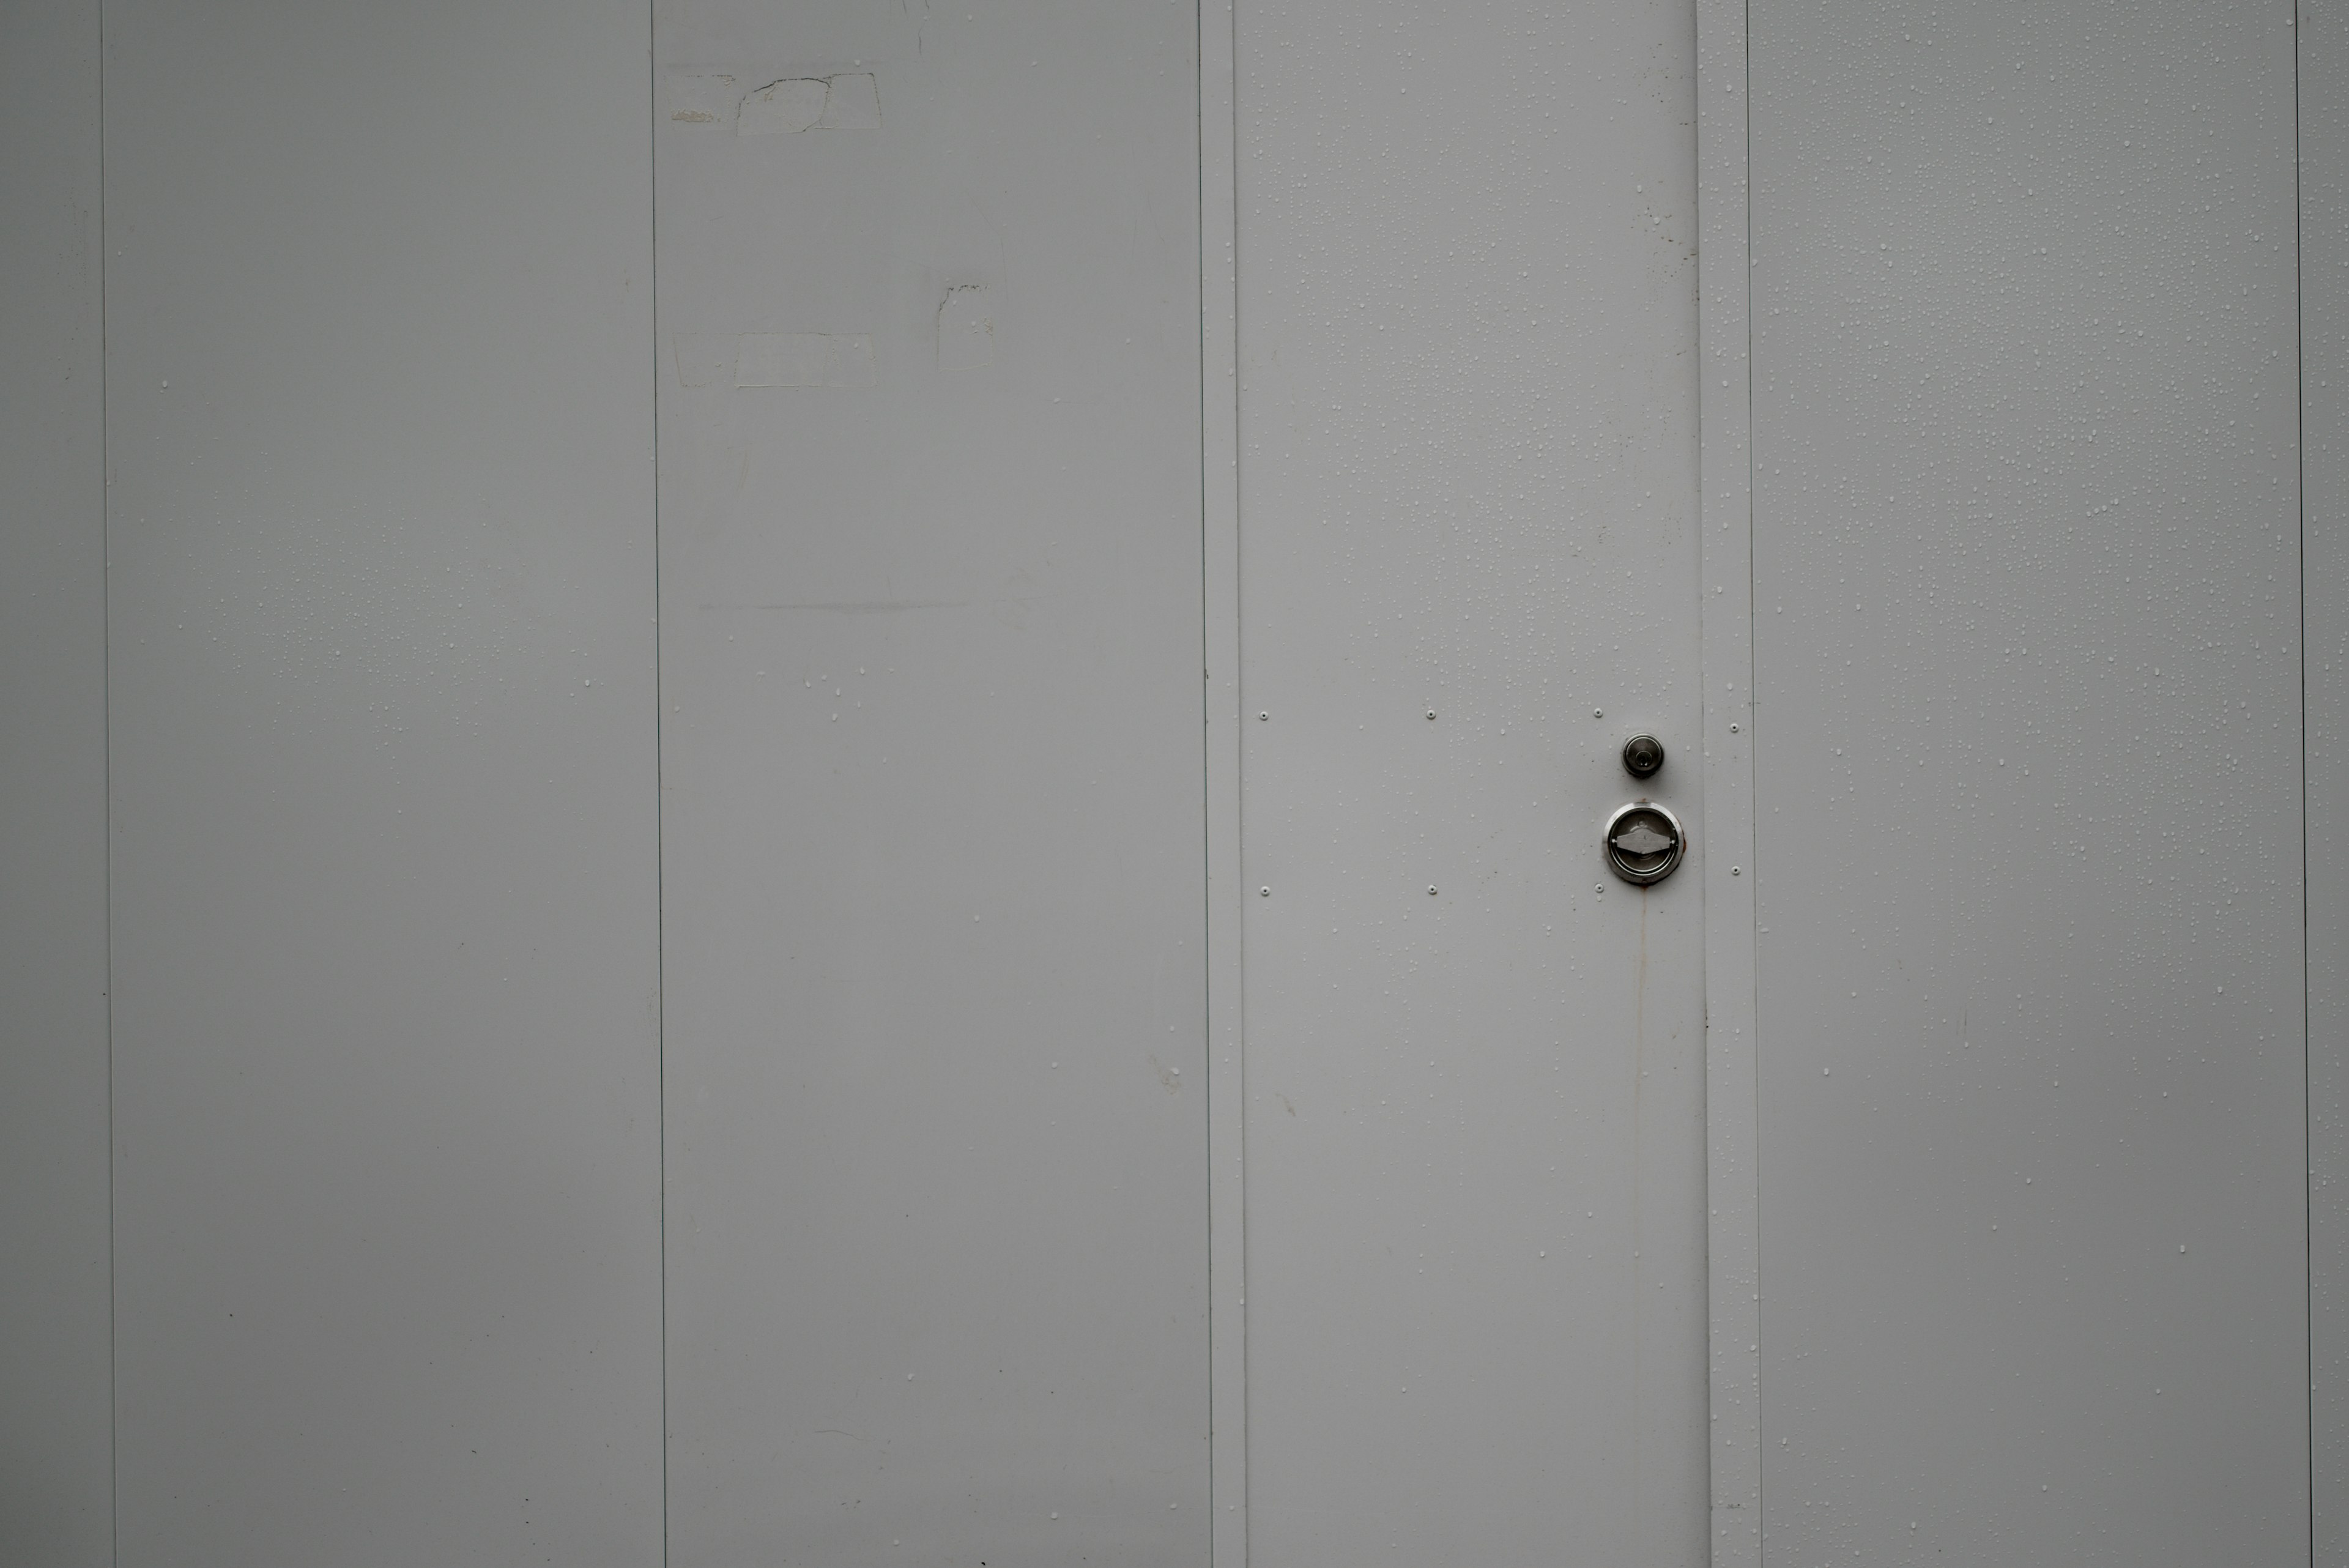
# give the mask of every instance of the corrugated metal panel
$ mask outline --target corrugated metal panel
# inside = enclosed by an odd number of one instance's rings
[[[978,9],[692,0],[659,9],[658,198],[671,1563],[824,1561],[1042,1563],[1197,1560],[1207,1552],[1207,1222],[1197,13],[1188,5],[1100,6],[1051,0]]]
[[[105,104],[120,1560],[127,1564],[647,1563],[659,1552],[660,1482],[649,174],[645,12],[617,4],[180,7],[132,0],[107,7]]]
[[[106,956],[105,528],[102,447],[98,7],[93,0],[47,0],[0,9],[0,1561],[82,1568],[112,1561]]]
[[[1771,1560],[2301,1563],[2308,1551],[2297,328],[2291,13],[2171,3],[2117,14],[2020,5],[1770,4],[1752,8],[1763,1493]]]

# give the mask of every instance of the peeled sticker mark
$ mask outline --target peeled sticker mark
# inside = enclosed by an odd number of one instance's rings
[[[821,78],[787,78],[772,82],[742,99],[737,120],[738,135],[790,134],[814,129],[859,130],[878,128],[880,121],[876,82],[872,73],[853,73]]]
[[[876,376],[871,336],[866,334],[756,334],[741,336],[737,345],[734,384],[739,388],[797,387],[864,387],[875,385]]]
[[[673,339],[673,351],[679,380],[684,387],[694,388],[731,385],[737,371],[737,338],[731,335],[679,335]]]
[[[843,130],[877,129],[881,123],[875,78],[871,73],[839,75],[827,79],[826,101],[818,128]]]
[[[781,79],[753,92],[742,100],[736,125],[740,135],[791,133],[807,130],[821,121],[827,97],[827,84],[821,79]]]
[[[670,120],[696,124],[718,123],[733,115],[739,96],[736,79],[732,75],[708,73],[672,73],[665,79]]]
[[[937,357],[941,369],[972,369],[992,364],[995,327],[989,294],[985,285],[970,284],[950,286],[937,312]]]

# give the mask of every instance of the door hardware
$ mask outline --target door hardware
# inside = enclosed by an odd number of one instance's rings
[[[1602,849],[1610,869],[1621,879],[1638,886],[1651,886],[1670,877],[1682,861],[1685,845],[1683,830],[1676,816],[1666,807],[1644,800],[1621,805],[1609,816],[1603,836]]]

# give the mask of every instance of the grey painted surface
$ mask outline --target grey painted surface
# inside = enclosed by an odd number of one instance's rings
[[[1758,1269],[1760,1238],[1755,1042],[1756,944],[1753,746],[1752,406],[1749,305],[1747,7],[1745,0],[1700,0],[1697,12],[1702,545],[1705,869],[1706,1182],[1711,1549],[1713,1568],[1759,1568],[1761,1557]]]
[[[0,1562],[75,1566],[112,1560],[107,1132],[104,497],[102,455],[98,6],[90,0],[45,0],[0,8]]]
[[[114,1011],[120,1560],[126,1564],[646,1563],[658,1556],[660,1508],[649,189],[645,12],[619,4],[181,6],[135,1],[108,6],[106,75]]]
[[[1199,1560],[1206,1554],[1208,1359],[1196,8],[1159,0],[1105,6],[1047,0],[983,9],[688,0],[658,9],[658,184],[670,1562],[1029,1563]]]
[[[1250,897],[1246,964],[1250,1561],[1261,1564],[1550,1561],[1700,1563],[1705,1554],[1702,856],[1645,895],[1600,868],[1599,826],[1635,789],[1616,754],[1628,733],[1652,729],[1672,752],[1654,793],[1692,817],[1699,796],[1692,11],[1681,5],[1350,6],[1275,0],[1239,8],[1238,208],[1245,855]]]
[[[2294,529],[2290,33],[2175,8],[2125,38],[2013,8],[1759,14],[1760,600],[1740,600],[1743,73],[1713,12],[1706,121],[1738,121],[1737,156],[1702,165],[1708,360],[1695,374],[1687,19],[1035,5],[984,20],[842,6],[667,12],[648,93],[642,14],[132,6],[109,17],[122,1521],[125,1561],[647,1561],[660,1552],[651,485],[653,377],[662,405],[671,980],[671,1551],[1050,1560],[1205,1551],[1210,1215],[1219,1554],[1238,1561],[1703,1552],[1702,1149],[1709,1109],[1716,1560],[1751,1561],[1743,675],[1758,601],[1772,1552],[2080,1561],[2349,1561],[2339,761],[2349,642],[2336,519],[2342,89],[2321,10],[2302,39],[2305,533]],[[105,518],[98,404],[97,33],[92,7],[18,7],[1,19],[9,525],[0,539],[0,1559],[109,1558]],[[1694,816],[1703,855],[1646,897],[1602,880],[1596,821],[1634,789],[1611,759],[1651,726],[1674,746],[1660,794]],[[2303,1106],[2298,809],[2300,550],[2306,551],[2308,1042]],[[651,313],[647,115],[661,140],[662,324]],[[1232,932],[1247,921],[1254,1034],[1243,1102]],[[1235,1421],[1241,1312],[1255,1334],[1252,1433]],[[1696,908],[1709,905],[1710,1055],[1700,1054]],[[1691,422],[1701,379],[1707,530],[1701,573]],[[1257,1280],[1243,1302],[1237,1125]]]
[[[1248,1541],[1247,1437],[1244,964],[1248,899],[1242,836],[1242,762],[1249,722],[1242,691],[1238,451],[1237,68],[1236,10],[1226,0],[1200,5],[1200,122],[1203,542],[1206,745],[1210,1302],[1210,1502],[1214,1512],[1212,1551],[1216,1568],[1247,1568]]]
[[[2329,3],[2304,6],[2298,18],[2301,223],[2302,424],[2305,444],[2302,518],[2307,820],[2306,855],[2310,1132],[2313,1560],[2323,1568],[2349,1568],[2349,9]]]
[[[1767,1],[1752,11],[1763,1477],[1770,1560],[2298,1563],[2309,1545],[2292,37],[2288,7],[2140,5],[2119,31],[2102,10]]]

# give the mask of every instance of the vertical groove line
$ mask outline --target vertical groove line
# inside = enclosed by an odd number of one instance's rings
[[[106,1151],[108,1216],[107,1247],[109,1309],[109,1550],[118,1566],[120,1559],[119,1348],[119,1297],[117,1275],[114,1109],[114,973],[112,964],[112,771],[110,598],[111,593],[110,405],[108,369],[110,357],[107,317],[108,278],[106,163],[106,16],[104,0],[96,0],[98,139],[98,322],[100,344],[101,614],[101,702],[104,844],[102,862],[104,938],[102,947],[107,1090]]]
[[[1242,298],[1239,277],[1241,202],[1239,147],[1241,74],[1238,57],[1237,0],[1226,0],[1230,78],[1228,111],[1231,135],[1231,307],[1233,452],[1232,456],[1233,631],[1235,711],[1234,769],[1234,896],[1238,902],[1235,1069],[1240,1078],[1240,1092],[1235,1095],[1240,1225],[1240,1428],[1243,1435],[1242,1514],[1243,1568],[1253,1563],[1253,1515],[1247,1480],[1253,1453],[1247,1442],[1252,1380],[1249,1375],[1250,1340],[1246,1331],[1245,1290],[1249,1212],[1246,1198],[1247,1171],[1245,1068],[1247,1053],[1245,868],[1245,682],[1243,421],[1244,379],[1239,376]]]
[[[652,493],[651,519],[653,612],[656,1022],[656,1159],[659,1444],[661,1562],[665,1568],[669,1557],[669,1450],[667,1303],[667,1262],[666,1238],[666,936],[662,703],[665,694],[661,668],[660,493],[658,389],[660,386],[657,183],[658,84],[657,0],[647,0],[647,18],[648,286],[651,336],[648,372]]]
[[[1206,1125],[1203,1129],[1206,1168],[1202,1195],[1206,1207],[1206,1382],[1207,1423],[1206,1561],[1214,1568],[1216,1554],[1216,1373],[1215,1320],[1216,1284],[1215,1041],[1215,948],[1213,939],[1215,885],[1213,689],[1211,679],[1211,628],[1206,433],[1208,345],[1207,287],[1205,224],[1206,192],[1206,54],[1204,44],[1207,0],[1197,0],[1195,8],[1195,206],[1199,268],[1197,276],[1198,342],[1198,431],[1200,524],[1200,656],[1202,704],[1201,804],[1202,858],[1203,1044],[1205,1054],[1201,1078]]]
[[[2305,1376],[2301,1379],[2307,1430],[2309,1553],[2313,1568],[2316,1551],[2316,1438],[2313,1388],[2315,1369],[2313,1220],[2313,1053],[2310,950],[2310,878],[2308,805],[2310,785],[2307,684],[2307,433],[2305,373],[2307,354],[2304,295],[2304,202],[2301,59],[2307,16],[2295,15],[2292,19],[2294,110],[2293,116],[2295,372],[2299,596],[2300,713],[2302,742],[2301,793],[2303,1055],[2303,1292]]]
[[[1216,588],[1209,574],[1206,526],[1209,476],[1206,434],[1209,328],[1207,261],[1206,249],[1206,54],[1205,37],[1209,17],[1208,0],[1199,0],[1196,12],[1198,38],[1196,93],[1197,197],[1200,250],[1199,298],[1200,341],[1200,460],[1202,519],[1201,600],[1203,721],[1203,804],[1207,808],[1203,822],[1206,904],[1204,914],[1208,1001],[1206,1076],[1208,1125],[1206,1131],[1208,1221],[1208,1402],[1209,1406],[1208,1560],[1211,1568],[1215,1564],[1219,1495],[1216,1485],[1218,1437],[1236,1433],[1243,1459],[1241,1487],[1242,1527],[1241,1557],[1244,1565],[1250,1553],[1245,1509],[1247,1409],[1247,1339],[1242,1295],[1238,1409],[1221,1413],[1229,1420],[1219,1420],[1216,1404],[1218,1369],[1215,1327],[1220,1286],[1216,1269],[1216,1197],[1219,1177],[1216,1162],[1218,1150],[1215,1116],[1217,1098],[1216,1056],[1217,1012],[1214,999],[1219,983],[1232,993],[1234,1058],[1232,1071],[1245,1077],[1245,915],[1235,911],[1226,916],[1238,924],[1231,972],[1219,981],[1215,971],[1216,944],[1212,940],[1216,899],[1221,896],[1215,869],[1216,850],[1215,838],[1213,714],[1212,651],[1209,641],[1215,622],[1208,596]],[[1228,281],[1232,288],[1231,336],[1233,388],[1232,410],[1234,447],[1230,500],[1234,576],[1231,583],[1233,626],[1229,645],[1234,659],[1230,678],[1233,752],[1230,765],[1233,771],[1232,869],[1236,875],[1240,863],[1243,838],[1239,776],[1244,771],[1244,727],[1239,647],[1242,634],[1238,618],[1238,416],[1237,340],[1238,320],[1237,274],[1237,6],[1228,0],[1226,5],[1230,100],[1227,106],[1232,137],[1230,253],[1218,284]],[[1239,1147],[1237,1210],[1239,1267],[1243,1292],[1246,1269],[1247,1217],[1245,1195],[1245,1095],[1237,1093],[1232,1097],[1237,1123],[1226,1130]]]
[[[1745,537],[1748,556],[1747,694],[1749,737],[1747,774],[1748,857],[1756,875],[1751,894],[1752,1019],[1756,1030],[1749,1047],[1753,1063],[1754,1297],[1756,1353],[1753,1376],[1755,1457],[1754,1535],[1756,1568],[1766,1568],[1765,1444],[1764,1440],[1762,1331],[1763,1301],[1762,1189],[1764,1146],[1761,1112],[1762,1021],[1759,996],[1762,959],[1758,940],[1761,877],[1759,783],[1763,725],[1758,722],[1759,692],[1757,561],[1758,522],[1758,430],[1753,300],[1754,182],[1753,171],[1755,112],[1754,97],[1752,0],[1744,0],[1742,9],[1744,246],[1743,277],[1739,280],[1746,342],[1744,380],[1748,469]]]

